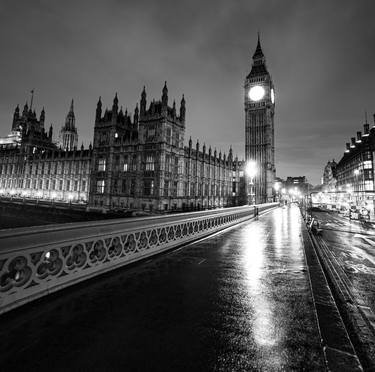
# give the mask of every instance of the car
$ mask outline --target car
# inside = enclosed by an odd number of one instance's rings
[[[319,221],[315,218],[312,218],[309,226],[309,230],[315,235],[322,235],[323,230],[320,227]]]

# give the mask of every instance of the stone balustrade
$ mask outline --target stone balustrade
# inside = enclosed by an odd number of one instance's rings
[[[253,216],[254,207],[246,206],[147,218],[124,219],[55,225],[48,225],[41,227],[11,229],[0,231],[0,314],[33,300],[100,274],[193,241],[249,219]],[[275,207],[277,203],[258,205],[260,212]]]

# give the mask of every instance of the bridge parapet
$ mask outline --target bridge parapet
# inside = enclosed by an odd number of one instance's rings
[[[231,208],[147,218],[125,219],[54,225],[49,225],[42,227],[11,229],[0,231],[0,314],[40,297],[117,268],[204,237],[251,218],[254,211],[253,207],[244,206]],[[275,207],[279,203],[270,203],[257,206],[260,212]]]

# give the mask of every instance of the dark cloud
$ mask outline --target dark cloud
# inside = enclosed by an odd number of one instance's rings
[[[6,135],[10,128],[13,109],[17,103],[24,104],[32,87],[36,90],[35,104],[38,111],[45,105],[47,121],[54,123],[56,133],[64,120],[71,98],[75,98],[75,108],[80,139],[87,144],[92,138],[95,107],[99,94],[103,99],[104,105],[111,106],[113,97],[117,90],[123,108],[133,109],[145,84],[150,99],[160,97],[164,80],[168,81],[170,97],[179,101],[183,92],[187,100],[187,135],[225,151],[232,145],[235,151],[241,158],[244,154],[244,136],[243,81],[250,69],[251,58],[256,42],[256,31],[260,31],[268,66],[276,86],[277,100],[275,125],[277,170],[278,176],[306,175],[313,184],[319,182],[323,167],[330,158],[341,158],[346,141],[362,128],[365,108],[372,114],[374,110],[374,47],[375,24],[372,19],[375,8],[372,0],[355,2],[346,0],[318,1],[250,1],[246,0],[232,1],[122,1],[17,1],[3,0],[0,4],[0,46],[2,53],[0,64],[0,135]]]

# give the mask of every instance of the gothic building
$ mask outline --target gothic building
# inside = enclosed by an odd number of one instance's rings
[[[265,57],[263,53],[258,35],[257,47],[253,56],[253,61],[251,71],[246,77],[244,85],[245,125],[245,155],[246,161],[255,161],[257,169],[257,173],[254,179],[255,189],[255,199],[256,203],[261,203],[268,202],[273,200],[273,189],[276,171],[275,166],[274,124],[275,99],[274,86],[270,75],[266,66]]]
[[[178,110],[175,101],[169,105],[168,89],[165,82],[160,101],[152,100],[148,105],[145,88],[143,89],[139,106],[135,107],[133,116],[120,107],[116,93],[111,109],[102,110],[102,103],[100,97],[96,109],[93,147],[77,149],[78,138],[72,102],[65,124],[60,133],[60,146],[56,146],[52,140],[52,125],[47,135],[44,129],[45,113],[43,109],[38,121],[35,111],[31,112],[26,105],[21,116],[17,107],[15,111],[11,134],[16,138],[12,141],[9,136],[0,141],[0,194],[69,202],[86,202],[88,209],[105,211],[123,209],[142,209],[151,211],[187,210],[222,207],[236,205],[246,201],[241,195],[244,183],[243,170],[243,163],[234,158],[231,149],[227,155],[200,144],[193,146],[192,139],[185,147],[186,104],[183,95]]]
[[[75,124],[75,117],[73,105],[73,101],[72,99],[70,109],[66,117],[65,124],[60,131],[59,138],[59,143],[60,147],[64,150],[69,151],[76,149],[78,144],[78,137],[77,130]]]
[[[102,114],[102,104],[100,98],[97,106],[94,133],[93,160],[89,207],[95,209],[131,208],[163,211],[210,208],[235,204],[236,192],[233,196],[233,168],[238,159],[233,159],[232,150],[227,157],[203,145],[201,150],[199,143],[194,147],[190,138],[188,145],[184,147],[186,106],[184,96],[181,100],[179,110],[177,110],[175,101],[169,106],[168,88],[165,82],[162,92],[161,100],[151,101],[147,109],[147,95],[144,87],[141,95],[140,106],[135,108],[133,117],[119,108],[117,95],[115,96],[111,110],[106,110]],[[238,173],[234,182],[238,182],[239,178]],[[239,172],[238,165],[234,173]]]
[[[73,202],[87,202],[89,185],[92,154],[91,145],[88,151],[82,148],[78,152],[75,147],[72,151],[59,149],[52,140],[52,124],[47,134],[44,129],[45,113],[43,108],[38,121],[36,113],[29,108],[26,104],[21,115],[17,106],[14,113],[11,134],[4,139],[0,139],[0,194],[11,195],[31,198]]]

